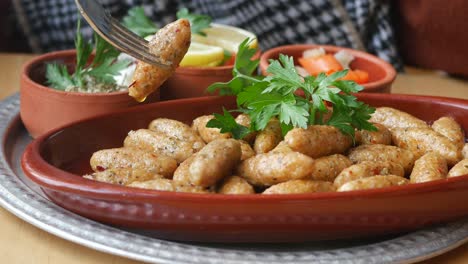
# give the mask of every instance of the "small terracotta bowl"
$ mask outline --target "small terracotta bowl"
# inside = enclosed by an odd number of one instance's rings
[[[260,69],[263,75],[267,74],[266,69],[268,68],[270,59],[278,59],[279,54],[283,54],[294,57],[296,65],[299,65],[295,59],[302,57],[302,53],[306,50],[322,47],[326,52],[333,54],[341,50],[344,50],[356,57],[350,65],[351,69],[358,69],[363,70],[369,73],[369,82],[361,85],[365,88],[362,92],[383,93],[390,93],[392,84],[396,76],[396,72],[392,65],[377,57],[368,53],[352,49],[342,47],[322,45],[304,44],[296,44],[294,45],[289,45],[281,46],[268,50],[261,55],[260,62]]]
[[[90,93],[66,92],[54,89],[46,86],[45,81],[46,63],[55,62],[66,65],[72,68],[76,61],[76,54],[75,50],[67,50],[48,53],[37,57],[26,63],[23,67],[20,83],[20,112],[21,118],[26,128],[32,137],[36,137],[51,129],[61,126],[65,124],[99,114],[111,112],[115,110],[137,105],[139,103],[129,96],[127,91],[108,93]],[[155,93],[147,98],[146,103],[154,102],[159,100],[159,93]]]
[[[175,72],[163,85],[160,89],[161,96],[161,100],[171,100],[185,98],[208,96],[213,95],[206,92],[206,88],[213,83],[218,82],[227,82],[232,79],[232,75],[233,65],[225,65],[227,66],[209,67],[178,67]]]
[[[186,98],[199,97],[217,95],[217,93],[209,94],[206,90],[208,86],[216,82],[229,82],[232,78],[232,72],[234,65],[230,64],[231,65],[226,65],[214,67],[178,67],[175,72],[163,85],[160,90],[161,96],[161,100],[170,100]],[[253,59],[259,59],[261,53],[259,50],[253,57]]]

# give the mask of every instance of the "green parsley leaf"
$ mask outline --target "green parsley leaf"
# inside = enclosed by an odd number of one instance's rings
[[[283,94],[291,94],[300,87],[303,86],[303,77],[299,76],[295,68],[293,58],[282,54],[279,55],[279,60],[270,60],[270,64],[268,68],[267,67],[267,72],[271,74],[264,79],[271,84],[269,86],[264,92],[267,93],[273,91],[279,91]]]
[[[225,49],[223,49],[223,54],[224,56],[222,62],[221,61],[220,65],[223,65],[232,58],[233,55],[232,52],[229,51]]]
[[[130,8],[127,14],[122,21],[123,25],[136,34],[142,37],[144,37],[155,34],[158,30],[158,28],[154,22],[148,17],[146,15],[143,7],[137,7]]]
[[[102,63],[94,67],[90,68],[86,73],[87,74],[94,77],[97,81],[101,83],[114,84],[116,79],[112,78],[119,73],[119,71],[123,70],[129,66],[130,62],[129,60],[125,60],[115,61],[115,58],[110,57],[105,59]]]
[[[188,9],[187,8],[183,8],[178,11],[176,15],[178,19],[188,19],[191,25],[191,30],[192,34],[198,34],[203,36],[207,36],[206,35],[203,31],[204,29],[209,28],[212,21],[211,17],[207,15],[194,14],[190,13]]]
[[[268,86],[268,82],[257,82],[255,83],[254,83],[250,86],[245,88],[240,92],[237,95],[237,102],[238,106],[244,105],[248,105],[250,101],[251,102],[254,101],[262,95],[264,89]]]
[[[249,114],[251,118],[251,123],[254,130],[263,130],[267,125],[271,118],[278,115],[282,100],[282,95],[278,93],[269,93],[267,94],[261,93],[253,100],[244,104],[246,107],[245,113]]]
[[[253,83],[258,82],[262,79],[252,75],[258,66],[260,59],[252,60],[252,57],[257,53],[257,49],[253,48],[249,46],[252,40],[247,38],[239,46],[238,51],[234,65],[232,75],[233,73],[233,79],[230,81],[225,83],[221,82],[214,83],[207,88],[207,92],[213,93],[219,91],[220,95],[237,95],[242,92],[244,88],[249,86]]]
[[[74,81],[71,76],[68,72],[66,65],[61,65],[54,63],[52,64],[47,64],[46,67],[46,76],[47,82],[46,80],[47,85],[49,85],[59,90],[64,90],[75,85]]]
[[[283,95],[279,93],[275,92],[271,92],[269,93],[261,93],[257,95],[257,97],[250,101],[245,103],[246,107],[252,109],[260,109],[267,106],[272,105],[277,105],[281,104],[284,100]]]
[[[342,80],[333,81],[331,85],[337,87],[342,91],[345,93],[349,94],[352,93],[356,93],[362,91],[364,88],[355,82],[354,81]]]
[[[126,27],[139,36],[144,37],[155,34],[158,30],[158,28],[154,22],[145,14],[144,8],[140,6],[131,8],[123,19],[122,22]],[[212,17],[205,15],[193,14],[189,12],[188,8],[181,8],[176,14],[177,19],[188,19],[191,25],[191,30],[192,34],[198,34],[203,36],[207,35],[203,31],[204,29],[209,28],[212,21]]]
[[[327,125],[335,126],[336,127],[342,132],[353,137],[354,137],[354,129],[350,124],[351,121],[349,116],[342,112],[334,110],[332,117],[330,119],[327,123]]]
[[[377,129],[369,122],[370,116],[375,110],[369,106],[361,102],[358,102],[354,96],[348,96],[339,94],[333,96],[334,107],[332,115],[327,124],[337,127],[344,133],[354,136],[354,129],[363,129],[371,131],[376,131]]]
[[[244,86],[243,79],[234,77],[232,80],[226,83],[221,82],[217,82],[212,84],[207,88],[207,92],[212,93],[219,91],[220,96],[221,95],[234,95],[239,94],[242,90]]]
[[[223,107],[223,115],[214,113],[215,118],[211,120],[207,123],[206,127],[213,128],[220,128],[220,132],[222,133],[226,133],[230,132],[234,138],[239,139],[243,139],[247,134],[251,133],[250,132],[249,128],[246,127],[241,125],[236,122],[234,117],[225,109]]]
[[[327,76],[326,75],[322,73],[321,78],[317,78],[318,81],[320,81],[320,84],[318,85],[325,87],[329,87],[332,83],[345,76],[348,72],[348,70],[346,69],[341,71],[335,72]]]
[[[358,106],[353,108],[353,112],[351,113],[352,117],[352,126],[358,129],[363,130],[373,131],[377,131],[377,128],[371,123],[367,121],[371,118],[371,114],[375,112],[375,108],[370,107],[370,106],[365,104],[362,102],[358,102]]]
[[[287,125],[283,123],[280,123],[282,135],[284,137],[287,133],[288,132],[292,129],[295,128],[291,125]]]
[[[117,49],[110,44],[99,35],[96,33],[94,33],[95,52],[95,56],[92,63],[92,67],[95,67],[100,65],[106,60],[112,59],[116,59],[120,53]]]
[[[308,108],[306,104],[297,104],[296,100],[292,94],[288,95],[294,99],[288,102],[282,102],[280,108],[279,114],[279,118],[280,122],[284,124],[293,126],[294,127],[307,128],[308,124],[308,118],[309,114],[308,112]]]
[[[251,129],[258,131],[262,130],[267,126],[269,121],[275,116],[278,114],[279,106],[279,104],[272,104],[270,105],[265,105],[264,107],[260,108],[256,108],[249,111],[248,113],[251,118]]]
[[[244,75],[244,78],[251,77],[254,72],[255,72],[257,68],[259,63],[259,59],[253,60],[253,56],[258,52],[258,48],[250,48],[251,42],[252,44],[253,39],[246,38],[243,42],[240,43],[237,54],[233,71],[233,74],[240,75]]]
[[[82,71],[87,63],[90,56],[93,50],[92,44],[88,42],[84,41],[83,36],[81,33],[81,21],[79,18],[77,25],[75,42],[76,52],[76,65],[74,77],[75,77],[75,81],[78,86],[83,86]]]

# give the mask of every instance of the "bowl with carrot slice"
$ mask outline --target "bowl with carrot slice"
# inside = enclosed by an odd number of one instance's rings
[[[371,54],[356,50],[342,47],[325,45],[303,44],[288,45],[281,46],[265,51],[260,58],[260,69],[263,75],[268,75],[267,69],[271,59],[278,59],[280,53],[293,57],[297,72],[303,76],[316,76],[322,73],[329,75],[342,70],[347,70],[347,74],[341,79],[354,81],[364,87],[364,92],[383,93],[389,93],[391,90],[391,86],[396,76],[396,71],[389,63]]]

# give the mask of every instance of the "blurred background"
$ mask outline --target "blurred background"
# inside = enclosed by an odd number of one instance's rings
[[[29,46],[22,29],[18,22],[17,16],[13,7],[13,0],[0,0],[0,52],[31,52],[31,48]]]
[[[379,22],[379,17],[364,26],[358,23],[362,18],[375,16],[372,12],[379,13],[379,5],[390,7],[390,18],[394,33],[396,54],[397,60],[401,60],[403,64],[423,68],[440,70],[459,77],[468,77],[468,67],[465,66],[468,59],[468,53],[466,49],[468,45],[468,36],[464,31],[468,25],[465,14],[468,9],[468,0],[452,0],[448,1],[438,0],[393,0],[389,1],[355,0],[341,0],[341,4],[347,8],[351,3],[356,12],[350,15],[351,19],[356,21],[357,29],[362,36],[371,29],[371,25]],[[35,13],[27,9],[28,7],[57,6],[57,16],[65,14],[72,14],[76,18],[77,14],[75,9],[67,9],[67,3],[72,5],[74,0],[51,1],[39,0],[35,1],[21,0],[0,0],[0,52],[31,53],[40,53],[49,51],[45,48],[32,44],[31,37],[27,38],[24,32],[30,31],[34,33],[35,28],[29,28],[36,18],[38,25],[43,25],[43,30],[48,30],[56,18],[50,16],[53,12],[46,12],[38,8]],[[127,5],[144,3],[151,18],[162,17],[157,11],[158,5],[163,8],[175,6],[169,1],[154,1],[124,1]],[[69,48],[73,48],[73,33],[69,36],[57,36],[57,39],[68,38],[68,42],[59,46],[50,45],[52,50]],[[203,11],[209,1],[181,1],[188,5],[198,6]],[[278,1],[286,5],[299,5],[304,1]],[[124,15],[122,10],[111,10],[114,16],[118,17]],[[255,32],[255,27],[245,26],[258,35],[262,43],[262,32]],[[390,61],[399,70],[403,70],[398,61]],[[309,0],[313,3],[327,2],[323,0]],[[375,54],[377,53],[371,49],[379,49],[374,47],[366,50]],[[113,1],[101,1],[104,5],[109,4]],[[269,1],[265,1],[265,8],[269,8]],[[236,0],[241,4],[247,1]],[[343,44],[335,41],[335,45]],[[340,0],[331,0],[329,2],[340,1]],[[40,21],[47,18],[47,22]],[[36,17],[26,17],[32,15]]]

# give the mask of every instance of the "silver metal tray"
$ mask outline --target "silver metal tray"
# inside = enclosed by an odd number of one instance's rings
[[[40,188],[26,178],[21,170],[20,159],[24,148],[31,140],[19,118],[19,103],[18,94],[0,102],[0,135],[2,139],[2,148],[0,154],[0,203],[3,207],[30,224],[67,240],[104,252],[146,262],[162,264],[167,263],[224,263],[229,264],[252,263],[344,263],[411,263],[430,258],[450,250],[468,241],[468,219],[397,236],[351,241],[335,241],[294,244],[216,244],[184,243],[162,240],[152,237],[151,234],[136,230],[125,230],[95,222],[72,213],[56,205],[46,198]]]

